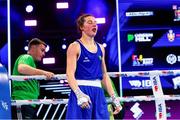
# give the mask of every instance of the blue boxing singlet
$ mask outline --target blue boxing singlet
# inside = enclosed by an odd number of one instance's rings
[[[97,52],[95,53],[93,53],[87,50],[84,46],[80,41],[76,41],[80,44],[80,51],[81,49],[79,56],[79,58],[77,62],[77,66],[75,74],[75,78],[79,80],[83,79],[88,80],[93,80],[98,79],[102,80],[102,52],[100,47],[98,43],[95,43],[97,47]]]

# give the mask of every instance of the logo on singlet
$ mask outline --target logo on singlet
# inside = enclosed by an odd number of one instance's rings
[[[83,61],[84,62],[90,62],[89,58],[87,57],[85,57]]]
[[[100,61],[102,60],[102,56],[99,55],[98,57]]]

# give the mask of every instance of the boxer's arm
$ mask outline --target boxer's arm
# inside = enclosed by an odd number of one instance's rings
[[[114,94],[114,92],[110,79],[108,73],[107,75],[107,71],[105,61],[105,52],[103,47],[101,44],[101,49],[103,54],[102,57],[102,67],[103,77],[102,84],[103,86],[107,91],[110,96]]]
[[[115,107],[115,112],[114,110],[113,114],[118,114],[122,108],[122,107],[119,100],[115,95],[115,93],[113,89],[112,84],[110,80],[109,75],[108,76],[105,62],[105,57],[104,59],[105,55],[105,52],[103,47],[101,45],[101,47],[103,54],[102,60],[102,64],[103,78],[102,83],[104,87],[107,91],[109,95],[110,97],[111,95],[111,98],[112,102]]]
[[[79,54],[80,48],[79,44],[78,44],[75,42],[69,45],[71,46],[68,47],[67,54],[67,66],[66,73],[68,82],[71,88],[74,92],[76,94],[77,100],[77,104],[83,108],[88,108],[90,107],[89,103],[91,103],[89,96],[83,93],[78,86],[77,82],[75,78],[75,72],[76,68],[77,60]]]
[[[80,49],[76,43],[72,43],[68,48],[67,53],[67,61],[66,72],[67,78],[69,85],[73,91],[76,91],[78,89],[78,85],[76,80],[75,78],[75,74],[77,58],[79,52],[79,48]]]

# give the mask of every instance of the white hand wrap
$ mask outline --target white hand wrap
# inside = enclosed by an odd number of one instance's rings
[[[116,95],[112,95],[111,97],[113,105],[116,107],[121,106],[120,104],[120,100],[116,97],[114,96]]]
[[[88,102],[90,99],[90,97],[82,92],[80,89],[78,89],[74,91],[76,95],[77,99],[77,103],[80,107],[84,102]]]

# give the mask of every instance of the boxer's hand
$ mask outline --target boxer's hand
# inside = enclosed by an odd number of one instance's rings
[[[77,104],[82,108],[90,108],[90,105],[91,101],[89,96],[85,94],[79,89],[78,89],[74,91],[76,92],[75,93],[77,98]]]
[[[115,109],[116,110],[112,113],[116,115],[117,114],[122,110],[122,105],[121,107],[120,100],[116,97],[114,96],[116,95],[112,95],[111,97],[112,103]]]

